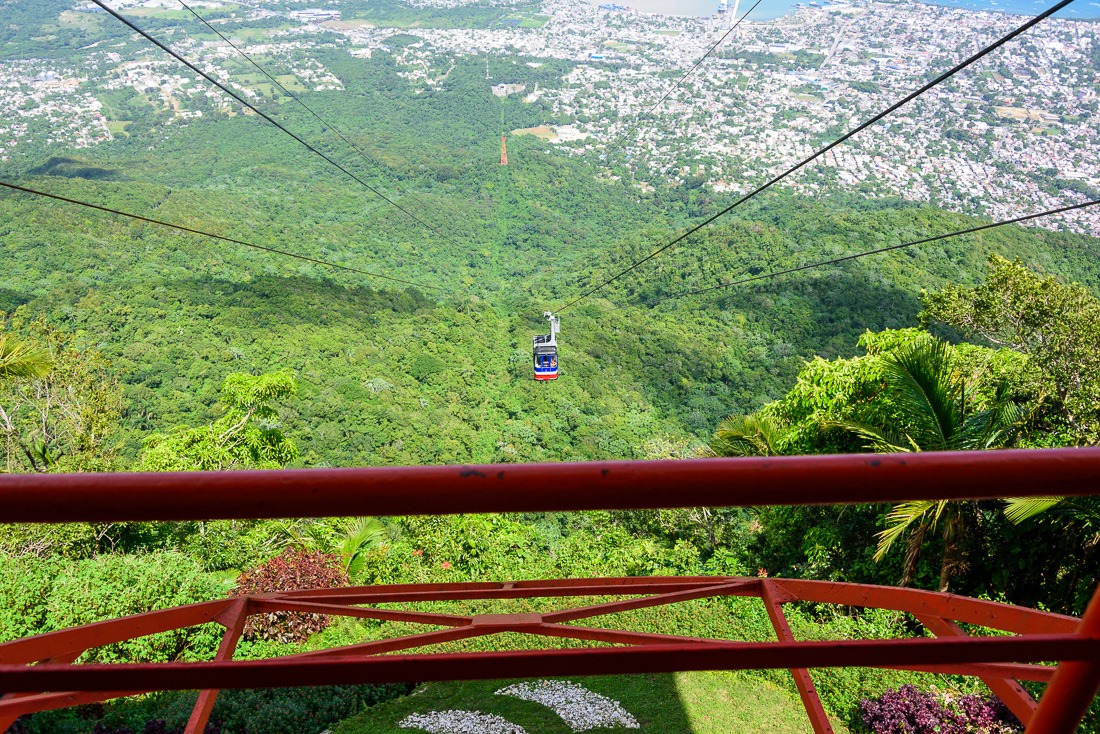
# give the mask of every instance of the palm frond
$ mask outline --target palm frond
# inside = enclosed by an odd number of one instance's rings
[[[0,380],[20,378],[39,378],[45,376],[50,370],[52,366],[50,355],[45,351],[33,344],[23,342],[7,334],[2,334],[0,338]]]
[[[895,506],[887,516],[887,528],[877,535],[879,541],[874,557],[874,561],[881,561],[885,556],[895,541],[899,539],[911,525],[917,522],[924,522],[929,513],[934,514],[930,524],[933,528],[944,510],[945,501],[935,501],[919,500],[901,503]]]
[[[741,456],[773,456],[783,453],[783,442],[786,437],[787,429],[776,420],[766,415],[750,415],[746,416],[731,416],[721,422],[715,431],[709,445],[711,453],[716,456],[732,457]]]
[[[1003,448],[1013,444],[1031,414],[1012,399],[1010,387],[1004,380],[997,384],[993,403],[985,410],[967,416],[961,429],[958,433],[954,448],[962,450],[981,450]]]
[[[920,451],[920,447],[907,435],[897,433],[885,428],[876,427],[869,424],[856,421],[833,420],[822,422],[820,426],[821,430],[842,430],[855,434],[866,441],[866,448],[881,453],[904,453]]]
[[[305,521],[295,520],[278,522],[274,529],[275,534],[283,539],[283,544],[288,547],[293,547],[308,551],[318,551],[315,538],[309,532],[308,527],[303,527]]]
[[[373,517],[359,517],[353,520],[340,547],[340,551],[345,563],[345,568],[350,578],[355,578],[361,572],[366,560],[366,552],[380,545],[385,538],[385,529],[382,523]]]
[[[1006,518],[1014,524],[1019,524],[1048,510],[1062,502],[1065,497],[1044,497],[1010,498],[1005,500],[1006,504],[1004,511]]]
[[[899,349],[886,359],[884,371],[892,399],[909,424],[907,435],[924,450],[943,450],[948,448],[954,434],[962,421],[959,386],[952,378],[952,364],[949,344],[935,339],[922,339]]]

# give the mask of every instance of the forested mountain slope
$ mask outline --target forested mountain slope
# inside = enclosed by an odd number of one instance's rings
[[[771,191],[563,313],[562,379],[551,385],[534,385],[529,376],[529,339],[546,325],[540,317],[669,240],[678,230],[732,201],[701,186],[658,187],[648,195],[531,135],[509,139],[510,166],[498,165],[500,124],[514,129],[546,122],[550,110],[491,95],[478,62],[460,59],[437,89],[411,85],[392,61],[402,38],[393,37],[391,52],[356,59],[335,48],[319,57],[345,89],[306,95],[311,105],[368,155],[365,161],[286,97],[256,102],[428,225],[417,223],[255,116],[210,111],[198,120],[172,122],[139,94],[108,101],[134,111],[126,135],[78,153],[43,147],[13,159],[8,171],[27,186],[421,284],[415,289],[19,194],[0,193],[0,308],[17,312],[16,331],[40,318],[106,355],[125,389],[123,458],[133,458],[146,434],[212,420],[224,375],[289,367],[299,373],[300,395],[283,406],[284,427],[301,445],[304,465],[589,459],[657,455],[693,436],[706,437],[726,414],[748,412],[786,393],[805,358],[852,354],[860,332],[913,325],[920,289],[977,281],[989,252],[1095,287],[1100,283],[1100,243],[1087,237],[1034,229],[1004,229],[700,296],[648,305],[681,291],[971,226],[976,220],[898,201],[839,198],[813,202],[793,192]],[[511,59],[516,81],[560,84],[562,61]],[[184,21],[148,18],[156,32],[169,32]]]

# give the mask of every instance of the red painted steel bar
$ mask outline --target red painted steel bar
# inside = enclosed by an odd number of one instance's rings
[[[1063,659],[1052,681],[1039,702],[1039,706],[1024,734],[1068,734],[1076,730],[1090,704],[1100,689],[1100,650],[1095,654],[1084,658]],[[1083,638],[1100,639],[1100,586],[1094,593],[1077,632]]]
[[[693,590],[705,585],[720,585],[731,581],[726,577],[632,577],[628,578],[584,579],[561,579],[542,581],[418,584],[326,589],[282,593],[279,598],[346,604],[369,604],[434,601],[513,599],[545,597],[610,596],[642,594],[659,594]],[[753,595],[733,590],[729,595]]]
[[[900,670],[910,670],[947,675],[959,675],[976,677],[993,676],[1023,680],[1049,683],[1057,670],[1056,666],[1007,663],[958,663],[950,665],[895,666],[882,666]]]
[[[373,515],[446,514],[477,512],[519,512],[846,503],[1093,494],[1100,485],[1100,447],[1064,449],[750,458],[509,465],[328,469],[158,474],[0,475],[0,522],[141,521]]]
[[[51,690],[182,690],[241,687],[260,688],[396,682],[472,680],[543,676],[632,674],[708,670],[918,666],[964,662],[1014,662],[1026,660],[1100,661],[1100,636],[1055,634],[1030,636],[953,639],[856,640],[756,643],[714,642],[703,644],[649,645],[626,648],[559,649],[507,652],[431,654],[360,657],[317,656],[250,661],[145,664],[0,666],[0,689],[17,692]],[[464,627],[446,631],[463,632]]]
[[[387,639],[361,643],[343,647],[296,654],[278,658],[282,660],[341,657],[351,655],[374,655],[422,647],[492,634],[494,630],[487,628],[479,628],[469,625]]]
[[[136,637],[193,626],[213,621],[234,603],[232,599],[225,599],[145,613],[15,640],[0,644],[0,664],[13,663],[31,663],[73,652],[79,653],[90,648],[127,640]]]
[[[722,596],[760,596],[760,580],[755,578],[717,577],[627,577],[592,579],[564,579],[500,582],[414,584],[296,591],[265,597],[270,599],[305,600],[336,604],[372,604],[404,602],[633,595],[667,595],[668,602],[686,600],[673,595],[709,594],[708,590],[723,587]],[[930,615],[1017,633],[1038,632],[1072,632],[1078,628],[1080,620],[1075,617],[973,598],[916,589],[837,582],[776,578],[769,580],[790,597],[801,600],[850,606],[880,608]],[[546,613],[547,621],[566,621],[584,618],[588,614],[576,616],[581,610],[568,609]],[[633,608],[611,602],[603,605],[607,613]],[[623,604],[633,604],[636,600],[628,600]]]
[[[0,732],[5,732],[24,711],[14,707],[11,702],[15,699],[23,699],[23,706],[27,703],[25,699],[34,697],[34,694],[24,693],[7,693],[0,696]],[[78,650],[39,661],[45,663],[68,664],[74,662],[84,650]],[[59,707],[65,707],[73,704],[64,704]],[[4,708],[6,703],[9,708]],[[18,702],[14,706],[19,706]]]
[[[552,623],[567,622],[615,613],[694,600],[716,596],[723,596],[735,591],[752,591],[758,594],[760,586],[759,581],[753,580],[737,580],[727,584],[709,585],[683,591],[654,595],[579,608],[555,611],[544,614],[542,619]]]
[[[800,600],[849,606],[890,609],[907,612],[917,616],[922,614],[1019,633],[1073,632],[1079,628],[1080,620],[1075,617],[973,598],[922,590],[863,584],[778,578],[774,582]]]
[[[251,600],[245,597],[237,599],[229,611],[229,618],[226,629],[214,660],[221,661],[231,660],[237,644],[244,630],[251,608]],[[202,734],[205,730],[218,695],[219,689],[205,689],[200,692],[184,730],[183,734]]]
[[[284,611],[355,617],[359,618],[456,627],[471,624],[471,617],[448,614],[435,614],[422,612],[368,608],[343,605],[302,602],[286,599],[260,599],[253,600],[253,609],[259,613]]]
[[[129,691],[75,691],[35,694],[0,701],[0,732],[5,732],[21,715],[60,709],[84,704],[97,703],[110,699],[143,694],[150,692],[145,690],[131,690]]]
[[[790,668],[791,673],[815,734],[834,734],[833,730],[826,714],[808,670],[804,668]],[[769,581],[763,581],[761,593],[768,614],[778,639],[782,642],[794,642],[795,639],[781,607],[782,591]]]
[[[618,644],[639,645],[681,643],[706,644],[721,640],[662,634],[639,632],[558,624],[541,624],[523,629],[525,633],[551,637],[604,642]]]
[[[979,678],[1012,712],[1024,725],[1028,724],[1037,708],[1037,704],[1027,691],[1015,680],[1008,678],[983,675]],[[918,615],[917,619],[930,631],[938,637],[966,637],[967,633],[954,622],[942,618]]]

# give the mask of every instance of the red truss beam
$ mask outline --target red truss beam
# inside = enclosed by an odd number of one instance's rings
[[[1016,680],[1050,681],[1056,670],[1034,661],[1065,660],[1086,664],[1100,656],[1100,634],[1081,635],[1077,618],[947,594],[897,588],[801,580],[718,577],[565,579],[495,583],[416,584],[301,591],[231,599],[153,612],[0,644],[0,689],[11,692],[0,704],[0,725],[7,726],[21,714],[152,690],[240,686],[242,679],[251,687],[676,671],[687,670],[790,668],[816,732],[832,732],[807,669],[859,665],[979,676],[994,687],[1023,721],[1031,720],[1037,706]],[[248,616],[278,611],[310,612],[420,624],[432,629],[418,634],[260,661],[232,661],[232,651]],[[760,597],[773,621],[779,642],[767,643],[709,639],[578,626],[573,621],[717,596]],[[795,641],[781,606],[796,600],[877,607],[911,613],[929,621],[928,628],[946,639]],[[72,665],[82,650],[164,630],[215,620],[227,628],[215,661],[204,663]],[[627,598],[539,613],[462,615],[364,606],[401,601],[576,598],[612,596]],[[400,654],[417,648],[505,632],[624,645],[628,647],[465,654]],[[207,722],[219,688],[207,688],[200,694],[186,732],[201,733]],[[1017,634],[1012,637],[967,637],[955,620]],[[46,658],[44,652],[68,649],[64,658]]]
[[[1083,620],[980,600],[911,589],[801,580],[716,577],[654,577],[396,585],[312,590],[211,601],[0,643],[0,732],[22,714],[155,690],[203,688],[185,732],[197,734],[204,729],[220,687],[254,687],[729,669],[790,668],[816,733],[832,732],[816,693],[809,669],[857,665],[978,676],[1028,725],[1028,734],[1070,734],[1100,685],[1100,593],[1095,595]],[[1100,486],[1100,448],[1029,451],[465,467],[428,467],[175,474],[0,476],[0,522],[118,521],[407,514],[827,503],[1095,494]],[[249,615],[275,611],[311,612],[425,625],[423,633],[260,661],[234,661],[233,652]],[[574,624],[630,610],[729,595],[761,599],[775,629],[777,642],[719,640],[647,633]],[[935,639],[796,641],[781,607],[797,601],[890,609],[914,615]],[[214,621],[227,629],[213,661],[192,663],[87,665],[74,663],[85,650],[131,638]],[[409,653],[418,648],[507,632],[586,641],[618,646],[491,653]],[[590,603],[540,613],[467,615],[431,613],[379,606],[433,601],[590,598]],[[1021,679],[1051,683],[1038,705],[1018,683]],[[969,636],[959,623],[1001,630],[1011,636]],[[1040,663],[1063,660],[1057,668]]]

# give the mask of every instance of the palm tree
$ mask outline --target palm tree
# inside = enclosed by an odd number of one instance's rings
[[[387,536],[386,528],[381,521],[372,517],[359,517],[348,519],[341,524],[334,525],[328,522],[294,521],[283,525],[281,529],[290,546],[295,546],[310,551],[316,551],[340,556],[346,573],[353,579],[357,577],[364,567],[369,552],[383,544]]]
[[[1017,525],[1050,510],[1051,520],[1055,522],[1061,522],[1068,528],[1074,528],[1087,534],[1091,532],[1091,540],[1087,541],[1090,547],[1100,543],[1100,498],[1091,497],[1068,498],[1064,497],[1034,497],[1030,498],[1008,498],[1003,512],[1009,521]]]
[[[7,334],[0,334],[0,384],[17,378],[37,378],[45,376],[51,370],[51,359],[47,352],[30,343],[23,342]]]
[[[867,447],[879,452],[905,452],[990,449],[1007,447],[1014,441],[1023,417],[1020,407],[1011,399],[1007,385],[999,383],[988,407],[980,410],[971,384],[954,371],[950,345],[930,337],[905,345],[884,360],[884,391],[894,407],[897,423],[888,427],[852,422],[832,422],[829,427],[846,429],[865,439]],[[912,583],[925,533],[942,522],[944,547],[939,586],[939,591],[947,591],[951,577],[964,568],[965,559],[961,540],[976,514],[977,505],[973,502],[914,501],[897,504],[887,516],[887,528],[880,533],[875,559],[881,561],[896,541],[908,531],[909,535],[900,586]]]
[[[723,457],[774,456],[786,453],[783,445],[788,436],[789,429],[774,418],[760,413],[754,415],[744,416],[731,416],[719,424],[708,446],[704,451],[706,455]]]

